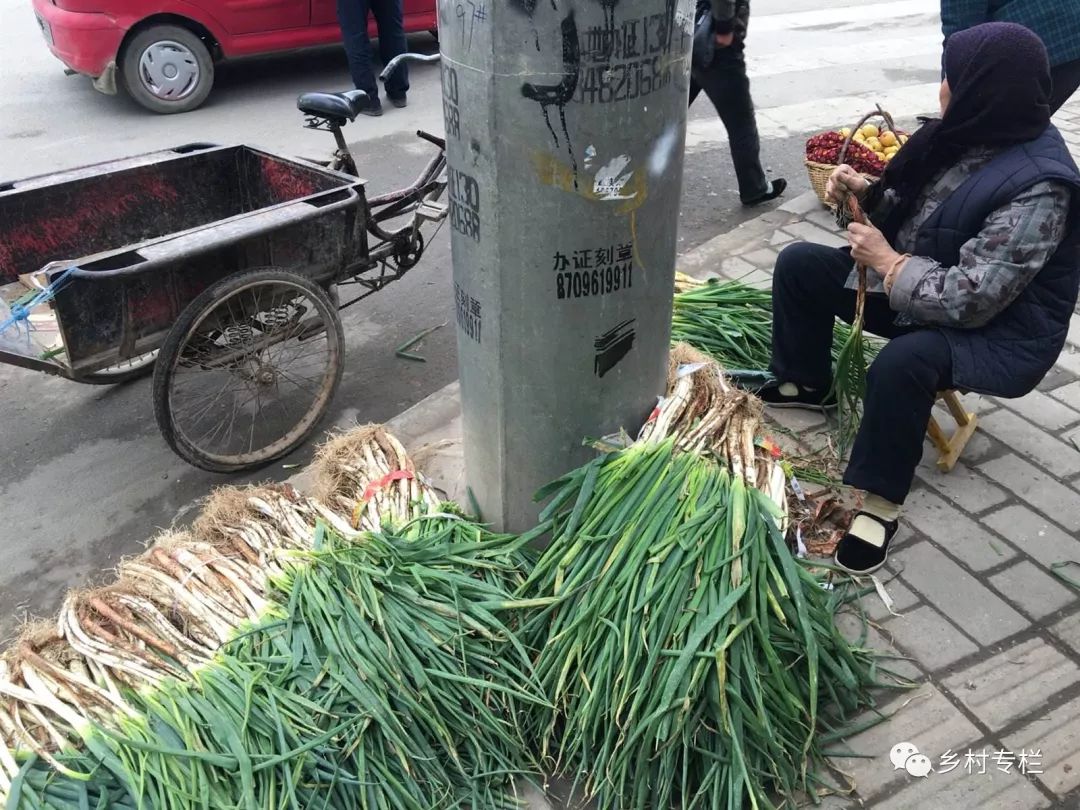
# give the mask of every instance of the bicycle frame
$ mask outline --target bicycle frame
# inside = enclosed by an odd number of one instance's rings
[[[426,222],[443,222],[447,210],[437,202],[447,186],[445,147],[445,139],[417,130],[417,136],[437,147],[439,151],[428,163],[415,182],[408,187],[365,200],[364,216],[365,229],[377,242],[367,250],[362,260],[347,268],[337,283],[341,286],[355,284],[365,288],[365,292],[338,307],[343,309],[363,299],[400,277],[417,263],[425,247],[421,226]],[[335,139],[336,148],[330,160],[322,165],[358,178],[359,174],[354,158],[342,132],[342,122],[309,116],[305,124],[308,128],[329,131]],[[384,82],[404,61],[435,62],[441,55],[423,55],[406,53],[391,59],[379,77]],[[388,221],[410,215],[410,220],[400,228],[390,229],[384,226]],[[375,276],[364,276],[377,268],[381,271]]]

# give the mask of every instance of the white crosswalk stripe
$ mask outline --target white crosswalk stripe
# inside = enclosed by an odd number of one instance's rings
[[[914,59],[925,61],[926,56],[937,60],[941,51],[941,43],[921,34],[898,37],[876,39],[863,47],[845,47],[833,49],[823,49],[819,46],[799,48],[786,48],[775,54],[758,55],[752,52],[747,54],[748,72],[752,78],[803,72],[809,69],[858,65],[870,59],[877,61],[893,60],[907,62]]]
[[[896,2],[850,4],[841,0],[825,7],[809,11],[775,14],[768,11],[770,3],[766,0],[752,4],[753,13],[751,27],[755,32],[766,31],[791,30],[824,26],[837,26],[841,31],[845,26],[854,25],[876,24],[908,17],[929,15],[936,18],[939,13],[939,0],[900,0]]]
[[[818,99],[771,108],[759,109],[757,115],[758,130],[762,138],[791,136],[813,131],[835,128],[852,123],[879,104],[897,120],[934,112],[938,82],[899,87],[885,93],[871,92]],[[718,119],[710,118],[690,120],[687,133],[687,148],[711,148],[727,141],[726,132]]]

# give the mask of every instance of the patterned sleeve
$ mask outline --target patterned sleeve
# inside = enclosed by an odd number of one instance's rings
[[[1012,303],[1056,251],[1066,233],[1071,194],[1069,187],[1059,182],[1044,182],[1035,185],[989,216],[978,234],[963,245],[956,266],[947,267],[929,258],[917,256],[908,259],[895,278],[890,294],[890,307],[919,323],[964,328],[982,327]]]
[[[941,7],[942,31],[946,39],[956,31],[966,29],[978,24],[991,21],[993,18],[988,0],[942,0]]]

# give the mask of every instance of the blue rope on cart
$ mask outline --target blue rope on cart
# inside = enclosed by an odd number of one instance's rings
[[[25,322],[26,336],[28,344],[30,340],[29,316],[35,308],[54,299],[59,292],[69,283],[71,274],[76,267],[70,267],[61,272],[45,287],[27,296],[22,297],[11,304],[8,317],[0,321],[0,335],[4,334],[14,327],[17,333],[21,331],[19,326]]]

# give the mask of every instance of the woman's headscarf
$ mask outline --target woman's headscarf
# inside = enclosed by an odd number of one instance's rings
[[[951,99],[942,118],[928,120],[909,140],[888,165],[880,183],[875,185],[869,205],[872,209],[885,192],[891,190],[898,199],[881,227],[890,237],[909,214],[920,192],[942,170],[956,162],[964,152],[973,147],[1005,147],[1033,140],[1044,132],[1050,122],[1049,98],[1052,86],[1047,52],[1040,38],[1025,27],[1013,23],[991,22],[956,32],[945,43],[944,66],[951,93]]]

